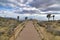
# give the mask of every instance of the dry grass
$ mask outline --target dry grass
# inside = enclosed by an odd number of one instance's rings
[[[9,19],[0,17],[0,40],[9,40],[9,36],[10,38],[13,33],[15,27],[21,23],[20,21],[13,19]]]
[[[49,23],[48,21],[42,21],[42,22],[38,22],[37,24],[40,26],[40,30],[44,30],[42,32],[45,35],[46,38],[49,38],[47,40],[60,40],[60,21],[50,21]],[[48,29],[49,31],[47,31],[47,28],[45,28],[49,26],[49,29]],[[50,28],[52,28],[50,29]],[[52,31],[51,30],[52,30]],[[51,32],[50,32],[51,31]]]

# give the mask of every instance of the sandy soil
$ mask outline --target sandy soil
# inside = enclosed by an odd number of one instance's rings
[[[34,26],[32,21],[28,21],[25,26],[25,27],[16,39],[17,40],[40,40],[39,35],[34,27]]]

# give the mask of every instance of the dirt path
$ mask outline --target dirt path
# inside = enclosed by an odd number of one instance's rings
[[[21,33],[19,35],[16,40],[40,40],[39,35],[35,29],[32,21],[28,21],[25,26],[25,27]]]

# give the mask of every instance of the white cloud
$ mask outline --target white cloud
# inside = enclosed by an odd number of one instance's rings
[[[23,10],[33,10],[31,11],[35,10],[39,10],[37,8],[31,7],[24,7]]]
[[[49,7],[60,7],[60,4],[52,4],[54,5],[50,5]]]
[[[52,3],[51,0],[49,1],[48,0],[35,0],[35,1],[34,0],[5,0],[5,1],[4,0],[0,0],[0,5],[2,5],[8,7],[8,6],[13,7],[13,10],[12,10],[13,12],[17,12],[18,13],[20,11],[22,12],[23,10],[27,10],[27,11],[32,10],[33,12],[35,10],[38,11],[39,13],[46,13],[46,12],[43,12],[41,11],[42,9],[47,9],[48,7],[58,7],[60,4],[50,4],[51,3]],[[30,3],[34,4],[35,6],[33,7],[26,4],[29,4]],[[39,6],[39,8],[36,8],[35,6]],[[49,4],[48,6],[47,4]],[[43,2],[41,3],[41,2]],[[38,4],[36,5],[36,4]],[[53,0],[52,0],[53,1]],[[55,0],[54,0],[55,1]],[[35,4],[34,3],[35,3]],[[43,4],[43,5],[42,4]],[[17,9],[16,9],[17,8]]]

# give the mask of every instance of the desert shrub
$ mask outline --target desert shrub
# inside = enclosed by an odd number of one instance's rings
[[[9,36],[13,35],[14,29],[15,28],[10,28],[7,33],[7,36],[11,37]]]
[[[44,27],[46,26],[42,23],[37,23],[39,26]]]
[[[23,22],[21,21],[19,21],[14,19],[4,18],[0,18],[0,29],[1,27],[0,34],[0,40],[8,40],[8,38],[9,38],[13,35],[14,31],[14,27],[15,29],[17,25]]]
[[[2,23],[0,23],[0,28],[2,25]]]
[[[53,33],[53,27],[51,25],[47,25],[46,29],[47,31],[48,32]]]
[[[15,24],[11,24],[10,23],[9,28],[16,28],[17,25]]]
[[[60,31],[56,30],[54,30],[53,33],[54,35],[59,36],[60,36]]]
[[[60,23],[60,21],[57,22]]]
[[[1,37],[0,35],[0,40],[9,40],[9,37],[8,37],[4,35],[2,35]]]
[[[47,26],[46,28],[47,32],[49,32],[53,34],[54,35],[60,36],[60,31],[59,30],[55,30],[54,27],[50,26]]]
[[[60,26],[60,24],[58,23],[55,24],[58,26]]]
[[[4,32],[0,32],[0,36],[4,34]]]

